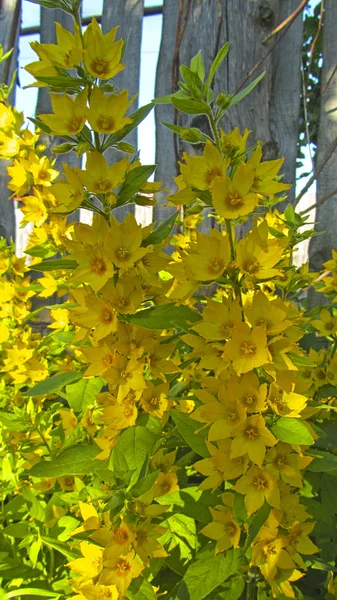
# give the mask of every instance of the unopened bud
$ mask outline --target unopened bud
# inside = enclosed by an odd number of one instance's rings
[[[136,150],[135,149],[131,144],[125,142],[122,142],[118,143],[118,149],[124,152],[131,154],[135,153]]]
[[[76,153],[77,153],[78,156],[82,156],[85,153],[89,151],[90,151],[90,144],[87,142],[83,141],[78,144]]]
[[[59,145],[51,147],[51,151],[56,154],[64,154],[70,152],[75,146],[72,144],[68,143],[64,143]]]

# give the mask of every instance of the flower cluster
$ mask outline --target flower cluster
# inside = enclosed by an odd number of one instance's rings
[[[134,149],[123,139],[146,115],[152,106],[128,113],[134,99],[115,87],[114,76],[123,69],[124,41],[116,39],[117,28],[104,35],[94,18],[82,35],[77,3],[73,0],[73,33],[56,24],[57,44],[32,43],[39,60],[26,67],[38,84],[49,88],[53,113],[38,115],[35,134],[23,128],[23,118],[3,100],[0,104],[0,157],[11,160],[9,187],[32,229],[27,246],[28,261],[16,257],[4,242],[0,249],[0,368],[4,380],[1,388],[3,535],[6,556],[5,591],[20,588],[26,596],[43,578],[47,592],[81,600],[172,597],[202,600],[214,592],[238,599],[246,591],[246,597],[307,597],[305,578],[311,566],[324,574],[335,560],[326,543],[326,529],[318,520],[335,472],[337,316],[329,304],[307,313],[302,294],[311,284],[329,297],[336,296],[336,255],[321,275],[309,273],[307,265],[297,270],[292,261],[297,244],[308,235],[300,230],[304,221],[290,205],[282,214],[275,207],[289,186],[281,181],[282,159],[264,162],[260,143],[248,148],[249,130],[224,132],[219,120],[239,99],[222,94],[214,101],[209,85],[227,50],[222,48],[206,80],[200,54],[182,72],[185,82],[169,100],[180,111],[204,114],[209,119],[211,136],[195,128],[172,127],[183,140],[204,145],[201,156],[183,155],[175,193],[167,201],[181,208],[159,225],[140,226],[130,212],[120,223],[113,209],[134,203],[152,205],[160,184],[147,182],[154,167],[141,165]],[[40,133],[65,139],[52,150],[56,154],[75,152],[86,159],[83,168],[57,168],[39,141]],[[93,211],[92,223],[67,222],[67,216],[81,207]],[[37,316],[47,312],[49,324],[42,335],[34,330]],[[57,294],[59,303],[47,307],[33,304]],[[250,223],[249,231],[238,240],[236,226]],[[110,164],[107,149],[120,152],[120,159]],[[43,274],[33,282],[28,272],[33,269]],[[325,583],[334,590],[333,569]],[[204,590],[196,589],[195,582],[202,578]],[[213,219],[207,231],[205,212]],[[174,252],[164,253],[169,242]],[[11,582],[12,567],[18,571]]]

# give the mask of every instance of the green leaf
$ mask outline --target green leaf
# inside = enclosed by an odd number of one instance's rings
[[[66,386],[66,390],[67,400],[71,408],[76,412],[82,412],[89,406],[95,403],[95,397],[101,390],[105,383],[104,379],[98,377],[88,379],[83,379],[75,383]]]
[[[132,580],[131,584],[125,592],[125,596],[133,600],[156,600],[157,597],[153,590],[152,586],[146,579],[142,577],[137,578]]]
[[[244,578],[240,575],[236,575],[223,585],[221,587],[221,591],[219,594],[219,600],[239,600],[244,590],[245,586],[245,582]]]
[[[271,507],[266,501],[263,506],[256,512],[249,525],[247,537],[244,546],[242,550],[242,556],[244,556],[254,540],[258,534],[260,530],[267,520],[271,511]]]
[[[220,49],[214,60],[212,64],[205,84],[205,88],[207,89],[209,88],[211,84],[215,74],[221,65],[228,52],[229,48],[229,44],[227,41]]]
[[[49,547],[50,547],[56,550],[65,556],[69,560],[74,560],[82,556],[79,551],[69,549],[69,545],[67,543],[61,542],[53,538],[46,536],[41,536],[42,543]]]
[[[12,413],[0,412],[0,423],[9,431],[25,431],[29,426],[29,422],[23,419],[18,417],[16,414]]]
[[[42,131],[48,134],[51,133],[51,129],[44,123],[39,119],[31,117],[28,117],[28,121],[29,120],[38,128]],[[33,1],[31,0],[30,0],[28,1]]]
[[[15,590],[6,593],[6,600],[17,597],[24,596],[38,596],[48,598],[60,598],[60,592],[56,592],[44,589],[38,588],[22,588]]]
[[[28,508],[29,513],[33,519],[44,523],[46,518],[46,512],[44,508],[31,489],[26,485],[24,485],[21,492],[26,501]]]
[[[147,182],[148,178],[152,175],[157,165],[143,165],[138,167],[133,168],[127,175],[125,181],[122,186],[118,194],[117,207],[122,205],[129,201],[139,190],[143,184]]]
[[[67,76],[61,76],[63,75],[46,77],[37,75],[36,79],[53,87],[64,88],[64,89],[85,86],[87,83],[85,79]]]
[[[180,68],[180,72],[185,82],[187,88],[190,90],[194,97],[198,99],[202,97],[202,82],[200,78],[197,73],[193,72],[190,68],[183,64]]]
[[[294,418],[280,417],[270,428],[275,437],[281,441],[291,444],[302,445],[310,445],[314,443],[314,439],[306,426],[303,422],[299,420]]]
[[[322,398],[334,397],[335,399],[337,396],[337,387],[333,386],[329,384],[326,384],[319,388],[318,393],[319,397]]]
[[[176,306],[175,304],[171,303],[143,310],[140,311],[133,315],[126,315],[127,321],[134,325],[148,329],[157,330],[180,327],[184,330],[190,325],[195,323],[201,320],[201,315],[193,309],[183,305]]]
[[[172,103],[178,110],[187,114],[206,114],[206,115],[210,114],[210,109],[209,105],[205,102],[201,100],[195,100],[191,98],[189,99],[182,99],[176,96],[177,95],[172,95],[171,100]]]
[[[237,104],[244,98],[251,93],[256,86],[263,78],[265,74],[265,72],[263,72],[250,84],[233,97],[230,102],[230,107],[234,106]]]
[[[160,472],[161,471],[157,470],[142,478],[137,481],[129,490],[133,497],[138,497],[147,492],[154,484]]]
[[[47,260],[37,264],[29,266],[30,270],[41,271],[52,271],[60,269],[75,269],[78,265],[76,261],[68,259],[59,259],[55,260]]]
[[[307,357],[292,353],[287,353],[287,357],[288,356],[295,366],[306,367],[316,367],[316,364],[309,360]]]
[[[204,79],[205,71],[203,59],[201,50],[199,50],[199,52],[191,59],[190,66],[190,70],[197,74],[202,82]]]
[[[43,381],[38,383],[27,391],[22,394],[23,396],[28,397],[43,395],[54,393],[62,389],[66,385],[72,382],[79,380],[82,376],[82,372],[77,371],[75,372],[69,372],[61,373],[57,375],[50,377]]]
[[[2,530],[3,534],[11,536],[15,538],[24,538],[28,536],[30,532],[31,531],[28,523],[26,522],[21,522],[19,523],[14,523],[9,525]]]
[[[53,478],[65,475],[73,476],[74,475],[83,475],[94,471],[100,464],[93,460],[100,451],[96,445],[90,444],[80,444],[67,449],[55,458],[49,461],[44,460],[37,464],[35,464],[29,472],[30,475],[34,477],[47,478]]]
[[[205,458],[208,458],[210,455],[207,448],[205,440],[205,434],[202,433],[196,434],[196,430],[200,429],[201,425],[200,423],[194,420],[188,415],[178,412],[170,411],[170,414],[180,434],[185,441],[196,453]]]
[[[25,254],[29,255],[30,256],[42,258],[48,258],[54,256],[58,251],[57,249],[53,248],[48,249],[46,246],[41,245],[37,245],[29,249],[25,250]]]
[[[219,504],[219,498],[216,494],[209,491],[200,491],[197,486],[191,486],[169,494],[158,497],[156,500],[159,504],[174,506],[174,512],[184,514],[200,522],[207,524],[212,520],[209,507],[214,507]]]
[[[114,471],[120,472],[121,470],[126,472],[133,471],[130,481],[130,485],[136,483],[145,460],[147,456],[150,456],[158,437],[147,428],[142,426],[134,426],[123,431],[113,449],[110,459],[110,468]]]
[[[328,452],[320,450],[316,450],[310,449],[310,455],[312,455],[316,458],[308,465],[307,470],[314,472],[328,472],[337,471],[337,456]]]
[[[191,560],[194,556],[197,544],[197,538],[196,525],[194,519],[182,514],[176,514],[171,516],[162,524],[168,528],[161,541],[164,545],[168,544],[168,551],[170,552],[175,548],[177,548],[180,559],[185,560]]]
[[[177,210],[160,224],[148,237],[143,240],[142,245],[144,247],[151,245],[155,245],[159,244],[165,240],[169,236],[180,213],[181,212]]]
[[[190,564],[182,580],[178,585],[174,596],[174,600],[201,600],[206,597],[232,575],[238,571],[240,564],[237,552],[230,550],[225,553],[205,559],[200,559]]]

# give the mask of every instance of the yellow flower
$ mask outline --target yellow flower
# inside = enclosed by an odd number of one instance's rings
[[[135,262],[143,258],[152,248],[141,248],[142,238],[142,227],[137,222],[134,216],[129,213],[121,224],[112,214],[111,219],[111,225],[109,239],[109,246],[111,253],[113,262],[120,270],[128,270],[134,266]]]
[[[144,298],[144,294],[140,282],[135,276],[123,275],[118,280],[115,287],[112,282],[108,282],[102,291],[103,296],[109,297],[111,304],[117,312],[124,314],[134,314]]]
[[[53,213],[65,213],[73,211],[81,205],[84,197],[84,191],[80,176],[81,170],[77,168],[71,168],[65,163],[63,163],[63,170],[66,176],[66,181],[59,181],[53,185],[52,192],[54,199],[53,203],[54,205],[49,211]]]
[[[119,131],[127,125],[132,123],[132,119],[125,117],[125,113],[135,98],[133,97],[128,101],[128,93],[126,89],[117,94],[106,95],[98,86],[94,86],[91,92],[90,101],[90,109],[88,113],[88,120],[93,130],[100,133],[109,134]]]
[[[98,341],[106,337],[117,330],[117,317],[115,309],[109,301],[91,294],[87,294],[85,298],[85,307],[78,307],[72,310],[72,321],[76,324],[87,329],[95,328],[94,335],[94,340]]]
[[[2,344],[8,340],[9,338],[10,333],[8,328],[4,323],[0,322],[0,344]]]
[[[102,343],[99,347],[87,348],[83,348],[82,352],[86,360],[90,365],[84,375],[88,377],[95,376],[104,376],[105,374],[111,367],[114,364],[116,356],[116,352],[113,346],[108,345],[107,343]]]
[[[112,401],[110,405],[103,408],[102,414],[99,418],[99,421],[118,430],[134,426],[138,415],[138,411],[134,402],[129,397],[133,391],[131,390],[128,395],[124,398],[122,402],[118,402],[116,398]]]
[[[1,158],[11,158],[19,153],[20,144],[19,143],[19,139],[15,136],[10,136],[6,135],[3,131],[0,131],[0,154]]]
[[[87,90],[84,89],[72,99],[68,94],[50,94],[52,109],[54,114],[40,114],[39,117],[51,130],[52,134],[65,135],[73,135],[79,133],[83,128],[86,121],[88,112],[87,105]]]
[[[146,566],[149,566],[149,557],[160,558],[166,558],[168,555],[163,546],[159,543],[158,538],[162,536],[166,532],[166,528],[152,524],[150,519],[145,519],[147,520],[137,526],[135,533],[135,539],[133,543],[135,550]]]
[[[289,327],[293,323],[289,320],[286,320],[286,314],[282,309],[278,308],[274,301],[270,301],[262,291],[258,291],[254,296],[252,304],[250,308],[245,308],[245,313],[249,321],[252,326],[265,326],[267,335],[275,335],[282,332]]]
[[[291,557],[286,549],[288,545],[287,537],[283,536],[278,537],[278,533],[277,529],[270,529],[264,527],[263,535],[258,535],[257,542],[253,544],[252,555],[253,564],[259,566],[261,572],[267,581],[271,582],[279,573],[278,569],[291,570],[295,568],[295,564]]]
[[[41,44],[37,42],[31,42],[31,47],[41,60],[48,64],[48,63],[62,68],[69,69],[79,64],[82,59],[82,46],[79,28],[77,24],[74,24],[74,35],[62,26],[59,22],[55,22],[56,32],[57,44]]]
[[[254,170],[242,162],[237,169],[232,179],[228,176],[217,179],[212,188],[212,199],[214,207],[218,215],[226,219],[233,219],[251,213],[258,204],[258,196],[254,193],[250,193],[254,176]]]
[[[243,456],[233,460],[230,456],[230,452],[231,440],[229,439],[217,441],[219,449],[207,441],[207,447],[212,457],[203,459],[195,463],[194,466],[196,470],[207,478],[200,484],[199,489],[203,490],[208,489],[212,489],[214,491],[225,481],[236,479],[242,475],[246,470],[248,462],[247,458]]]
[[[244,423],[236,430],[234,439],[232,440],[230,455],[232,459],[243,455],[247,453],[251,461],[257,465],[262,466],[266,451],[266,446],[273,446],[277,443],[277,439],[272,434],[266,427],[264,418],[260,415],[255,415],[246,419]]]
[[[153,497],[155,498],[172,493],[179,490],[178,479],[176,474],[172,472],[168,473],[160,473],[155,483],[153,490]]]
[[[211,229],[210,235],[206,235],[199,232],[196,233],[196,242],[191,245],[188,254],[183,257],[183,261],[187,268],[187,274],[191,273],[193,278],[197,281],[211,281],[220,277],[228,265],[230,260],[230,250],[228,238],[216,229]],[[168,269],[170,272],[170,265]]]
[[[273,382],[270,387],[269,391],[268,400],[269,405],[275,413],[281,416],[284,416],[296,418],[300,418],[300,414],[306,407],[308,399],[306,396],[296,393],[292,390],[286,391],[280,386]]]
[[[162,384],[155,386],[152,382],[148,381],[141,397],[140,404],[144,411],[150,414],[159,419],[161,419],[164,415],[169,409],[172,404],[172,401],[169,401],[167,396],[169,391],[169,387],[167,383]]]
[[[61,329],[68,328],[69,322],[69,311],[66,309],[56,309],[50,311],[51,317],[55,320],[47,327],[54,329]]]
[[[0,127],[1,129],[10,128],[14,126],[15,122],[15,115],[11,107],[7,106],[4,102],[0,102]]]
[[[113,276],[115,271],[109,255],[107,253],[105,248],[95,247],[88,246],[86,249],[70,252],[70,257],[76,260],[79,265],[73,272],[70,278],[73,282],[85,283],[89,284],[95,292],[99,291]]]
[[[262,151],[261,146],[259,143],[256,149],[246,163],[255,170],[252,189],[258,194],[272,198],[278,193],[289,189],[292,185],[279,182],[279,176],[277,177],[278,172],[284,162],[284,158],[282,158],[270,161],[265,161],[261,162],[262,156]]]
[[[207,306],[204,308],[202,316],[202,323],[199,323],[191,328],[207,340],[222,340],[230,338],[235,323],[240,322],[242,317],[241,307],[238,301],[231,301],[225,298],[220,302],[207,298]]]
[[[259,226],[254,228],[250,233],[237,244],[236,248],[237,254],[236,261],[242,272],[250,277],[260,279],[268,279],[280,274],[279,269],[273,267],[282,259],[284,253],[284,249],[282,241],[277,239],[268,240],[268,226],[265,220]]]
[[[106,194],[114,189],[124,181],[128,164],[128,158],[125,158],[109,166],[107,160],[96,150],[87,154],[87,160],[85,170],[81,172],[80,176],[83,184],[88,190],[93,192],[96,194]]]
[[[29,160],[24,162],[25,166],[28,162],[29,167],[29,171],[33,177],[33,181],[35,185],[51,186],[53,181],[58,177],[59,173],[58,171],[52,168],[50,161],[45,155],[40,158],[35,154],[32,151],[29,156]]]
[[[223,154],[230,160],[230,164],[233,165],[237,164],[237,161],[242,161],[243,153],[245,152],[247,139],[252,130],[245,129],[242,136],[237,126],[233,130],[225,134],[223,130],[220,130],[221,144],[221,149]]]
[[[184,152],[183,157],[186,164],[179,163],[182,176],[185,183],[194,187],[200,190],[205,190],[210,189],[216,180],[217,177],[225,177],[229,161],[224,159],[219,151],[211,141],[207,141],[205,145],[203,155],[201,156],[190,156]]]
[[[225,356],[232,361],[233,367],[238,375],[250,371],[267,363],[271,362],[271,356],[268,350],[266,333],[264,327],[256,327],[252,329],[245,323],[238,323],[233,331],[231,340],[227,342],[224,351]]]
[[[249,470],[234,486],[233,489],[241,494],[245,494],[245,505],[249,516],[255,512],[266,502],[273,507],[280,508],[280,494],[275,480],[267,470],[254,465]]]
[[[39,227],[47,220],[48,214],[46,207],[43,200],[43,195],[36,189],[34,189],[34,196],[24,196],[24,202],[21,206],[20,209],[24,216],[21,223],[26,223],[31,222],[35,223]]]
[[[14,159],[13,166],[7,167],[7,171],[10,178],[11,178],[8,184],[8,188],[18,197],[22,196],[28,192],[33,182],[33,178],[30,172],[30,164],[28,160],[20,159]]]
[[[87,69],[91,75],[102,80],[110,79],[123,69],[125,65],[120,63],[123,46],[123,40],[114,41],[117,30],[117,26],[104,36],[95,18],[94,17],[84,33],[84,62]]]
[[[253,372],[247,372],[239,378],[237,377],[232,377],[226,384],[230,397],[235,398],[240,402],[248,413],[255,413],[265,411],[267,407],[266,401],[267,391],[267,383],[260,385],[257,375]]]
[[[118,600],[120,596],[116,586],[114,585],[104,585],[85,583],[80,586],[79,590],[79,595],[74,596],[72,600]]]
[[[226,506],[217,506],[216,509],[209,508],[213,518],[213,521],[204,527],[201,531],[202,534],[211,539],[217,541],[215,550],[216,554],[226,551],[231,547],[237,548],[239,547],[240,533],[240,529],[234,519],[231,511]]]
[[[91,579],[98,576],[101,572],[103,567],[103,549],[99,548],[99,547],[88,542],[82,542],[80,545],[81,552],[84,558],[76,559],[67,564],[72,570],[78,573],[86,580]]]
[[[106,381],[111,384],[114,388],[118,388],[117,398],[120,402],[126,397],[130,390],[137,391],[144,389],[146,385],[143,374],[144,364],[134,359],[128,360],[123,356],[117,354],[110,369],[105,374]]]
[[[140,573],[144,568],[135,557],[135,552],[133,551],[129,552],[128,554],[110,558],[110,548],[107,548],[104,552],[104,570],[99,580],[100,584],[108,585],[112,584],[116,586],[120,594],[123,594],[127,590],[131,583],[132,579],[139,577]]]
[[[324,308],[320,313],[320,320],[311,320],[310,322],[313,327],[319,331],[322,336],[330,336],[337,331],[337,316],[332,316],[328,310]]]
[[[277,445],[269,450],[266,456],[267,465],[266,467],[276,479],[281,479],[286,483],[293,486],[302,488],[302,479],[300,471],[308,466],[313,459],[312,457],[296,454],[291,446],[279,441]]]

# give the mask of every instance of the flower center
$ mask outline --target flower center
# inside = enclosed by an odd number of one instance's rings
[[[253,260],[247,260],[243,262],[243,270],[252,275],[257,273],[259,270],[260,266],[259,262],[255,259],[251,259]]]
[[[119,528],[115,531],[114,538],[116,543],[122,545],[128,540],[128,532],[121,528]]]
[[[108,353],[103,357],[103,361],[102,361],[104,366],[108,368],[113,364],[114,360],[114,356],[112,353]]]
[[[91,270],[99,275],[103,275],[106,272],[107,268],[104,260],[100,258],[96,258],[91,261]]]
[[[111,190],[111,184],[110,180],[102,178],[101,179],[96,181],[94,185],[95,189],[98,193],[105,193]]]
[[[118,575],[121,576],[127,576],[131,569],[131,565],[128,561],[123,559],[119,559],[116,564],[116,570]]]
[[[245,429],[244,436],[249,440],[255,440],[259,438],[260,436],[259,432],[257,428],[252,426],[250,426]]]
[[[209,264],[208,271],[213,274],[217,274],[223,271],[224,269],[224,261],[220,259],[215,259]]]
[[[239,194],[238,192],[232,192],[234,193],[230,194],[229,195],[227,198],[227,202],[230,206],[235,207],[239,207],[243,205],[244,203],[242,198]]]
[[[256,345],[250,342],[243,342],[240,347],[241,354],[244,355],[249,356],[253,356],[255,353],[256,355]]]
[[[253,480],[253,486],[259,491],[264,491],[268,489],[268,481],[263,476],[259,475],[260,476],[256,476]]]
[[[91,68],[93,72],[99,75],[105,75],[108,73],[109,69],[109,65],[108,61],[97,57],[91,64]]]
[[[100,318],[101,323],[106,324],[111,324],[114,320],[114,314],[112,310],[108,308],[104,308],[101,313]]]
[[[244,397],[244,403],[249,406],[251,406],[255,404],[257,400],[256,396],[250,393],[247,393]]]
[[[207,171],[206,170],[205,177],[205,181],[207,185],[210,185],[217,176],[222,176],[222,173],[220,169],[215,167],[214,168]]]
[[[99,128],[99,129],[106,130],[114,129],[115,127],[115,121],[116,120],[111,117],[104,115],[100,115],[98,119],[97,120],[97,124]]]
[[[116,256],[121,260],[127,260],[130,255],[130,254],[127,248],[121,247],[117,249],[116,250]]]
[[[72,117],[72,119],[67,121],[67,130],[71,133],[76,133],[82,126],[84,122],[84,118],[82,117]]]

